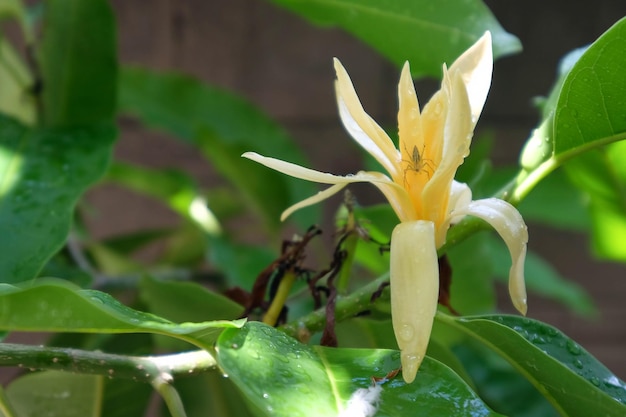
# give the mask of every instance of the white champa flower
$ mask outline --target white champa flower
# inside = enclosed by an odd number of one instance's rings
[[[505,241],[512,258],[509,280],[509,290],[514,305],[524,315],[527,309],[523,269],[528,237],[526,225],[518,211],[507,202],[494,198],[472,201],[471,191],[467,185],[454,181],[456,171],[468,154],[474,128],[482,110],[490,85],[493,65],[490,32],[486,33],[448,68],[444,64],[442,85],[421,111],[407,61],[403,68],[398,88],[399,104],[398,120],[399,144],[398,149],[381,127],[364,111],[348,75],[338,59],[334,61],[337,76],[336,89],[340,117],[348,133],[383,166],[388,174],[361,171],[354,175],[340,176],[319,172],[283,161],[249,152],[243,156],[291,176],[319,183],[332,184],[329,188],[288,208],[282,215],[283,219],[296,210],[319,202],[335,194],[348,184],[356,182],[370,182],[384,194],[400,220],[392,235],[390,257],[390,285],[393,329],[400,349],[404,380],[408,383],[413,381],[426,351],[438,302],[439,280],[437,249],[444,245],[450,224],[467,215],[479,217],[491,225]]]

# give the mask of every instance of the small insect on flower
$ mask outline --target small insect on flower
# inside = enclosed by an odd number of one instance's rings
[[[435,168],[433,164],[429,159],[423,158],[425,147],[424,145],[421,152],[415,144],[409,154],[408,150],[405,146],[405,153],[411,158],[407,159],[403,159],[402,162],[407,165],[404,169],[404,181],[406,187],[407,179],[407,172],[411,171],[417,173],[424,172],[427,176],[429,180]]]

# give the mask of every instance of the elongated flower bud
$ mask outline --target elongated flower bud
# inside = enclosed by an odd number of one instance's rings
[[[434,224],[429,221],[417,221],[399,223],[394,229],[392,234],[390,256],[390,289],[393,327],[397,342],[401,352],[402,375],[408,384],[414,380],[418,369],[425,355],[429,340],[437,307],[439,284],[438,257],[435,245],[435,233]]]

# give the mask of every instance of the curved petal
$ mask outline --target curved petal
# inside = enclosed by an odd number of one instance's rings
[[[364,110],[355,91],[349,76],[339,60],[335,58],[334,63],[337,79],[335,84],[338,106],[341,119],[348,133],[369,153],[381,164],[394,179],[400,174],[398,168],[399,153],[395,146],[389,137],[384,131]]]
[[[416,163],[412,160],[413,148],[424,157],[423,153],[425,148],[423,132],[422,131],[421,118],[418,99],[413,81],[411,77],[409,62],[407,60],[402,70],[398,90],[399,109],[398,114],[398,125],[399,149],[402,156],[403,172],[407,166]]]
[[[341,176],[325,173],[307,168],[275,158],[266,157],[254,152],[247,152],[241,155],[243,157],[248,158],[265,166],[290,176],[305,180],[326,184],[334,184],[355,182],[350,179],[354,176]]]
[[[390,288],[393,330],[401,353],[402,372],[404,380],[408,383],[413,381],[426,352],[438,303],[439,283],[438,259],[434,241],[434,226],[432,222],[417,220],[419,221],[399,223],[394,229],[392,235],[390,253]]]
[[[493,68],[493,61],[491,35],[488,30],[478,41],[461,55],[457,59],[452,65],[449,70],[451,72],[458,72],[462,75],[470,100],[472,119],[473,126],[475,125],[482,111],[490,87]]]
[[[455,215],[464,214],[479,217],[491,225],[505,241],[511,255],[512,263],[509,274],[509,292],[514,305],[518,311],[525,315],[527,311],[527,297],[524,279],[524,264],[527,247],[528,237],[527,227],[517,209],[510,204],[502,200],[494,198],[489,198],[471,202],[468,206],[453,213]]]
[[[461,76],[454,74],[444,75],[444,87],[442,91],[449,99],[443,134],[443,152],[441,160],[430,181],[426,184],[422,193],[424,208],[423,213],[426,218],[435,222],[438,227],[443,224],[449,213],[448,209],[451,185],[458,168],[462,163],[469,150],[473,128],[471,121],[470,109],[468,97]]]
[[[332,196],[343,189],[349,183],[339,183],[341,184],[336,184],[314,195],[291,206],[282,212],[280,219],[282,222],[293,213],[298,210],[315,204],[320,202]]]

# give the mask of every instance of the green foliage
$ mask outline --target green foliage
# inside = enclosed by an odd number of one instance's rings
[[[50,280],[40,280],[25,287],[20,287],[4,284],[0,285],[0,299],[4,307],[3,314],[0,318],[0,329],[19,331],[85,332],[90,333],[141,333],[146,332],[170,336],[208,347],[223,328],[243,326],[243,321],[210,321],[198,323],[187,323],[177,324],[158,316],[134,310],[120,303],[107,293],[91,290],[82,290],[66,282],[48,279]]]
[[[450,64],[488,29],[492,32],[495,57],[516,53],[522,48],[516,37],[504,31],[483,2],[475,0],[440,0],[435,3],[428,0],[395,0],[382,3],[375,0],[333,0],[329,1],[311,0],[304,1],[286,0],[271,0],[276,4],[295,12],[313,22],[325,26],[338,26],[365,42],[400,67],[408,60],[411,64],[411,70],[414,77],[426,75],[441,78],[441,63]]]
[[[29,280],[35,277],[44,265],[63,245],[68,235],[73,211],[79,196],[104,173],[109,160],[116,131],[108,124],[83,128],[48,130],[28,128],[11,119],[0,115],[0,203],[0,249],[3,255],[0,259],[0,281],[11,283]]]
[[[134,115],[148,126],[164,130],[196,146],[207,160],[227,179],[233,183],[245,199],[245,203],[259,213],[266,224],[274,231],[278,226],[281,212],[290,205],[315,193],[315,189],[311,184],[293,180],[253,163],[241,160],[240,155],[247,151],[254,151],[302,164],[305,158],[284,131],[249,103],[230,93],[201,83],[197,80],[180,74],[170,73],[161,74],[138,68],[130,68],[123,71],[120,83],[120,106],[123,112]],[[313,208],[307,215],[298,217],[300,226],[305,227],[316,222],[317,212]]]
[[[426,357],[413,384],[406,384],[398,374],[400,359],[390,319],[388,242],[398,219],[388,204],[337,209],[336,232],[307,244],[297,235],[280,246],[280,213],[290,205],[315,194],[317,188],[310,183],[292,179],[240,157],[248,150],[309,167],[304,153],[282,127],[245,99],[187,75],[131,67],[118,72],[115,17],[107,0],[48,0],[40,6],[26,7],[18,0],[0,0],[0,23],[13,22],[20,31],[0,34],[0,332],[53,332],[45,347],[0,343],[0,366],[20,366],[44,371],[18,376],[0,391],[0,415],[144,416],[154,390],[165,399],[163,414],[176,417],[216,415],[259,416],[337,415],[380,416],[626,416],[626,384],[574,341],[552,326],[526,318],[493,314],[496,307],[495,282],[507,280],[511,263],[505,246],[480,231],[486,224],[465,218],[453,226],[438,255],[451,264],[451,283],[440,286],[455,312],[440,305]],[[478,140],[456,179],[470,184],[474,199],[497,196],[517,205],[527,221],[592,235],[594,249],[601,257],[626,261],[626,144],[626,76],[626,19],[622,19],[590,46],[573,51],[562,60],[554,88],[540,104],[541,119],[522,152],[519,167],[493,168],[489,160],[493,139]],[[366,0],[272,0],[276,4],[322,26],[336,26],[353,35],[398,66],[409,60],[414,75],[440,76],[442,62],[449,64],[487,30],[491,30],[495,58],[520,51],[519,40],[504,30],[481,0]],[[229,185],[205,185],[182,169],[154,169],[112,159],[118,115],[132,115],[141,127],[159,129],[198,151]],[[84,221],[89,207],[78,202],[100,179],[148,197],[179,216],[179,224],[95,239]],[[598,313],[589,295],[530,250],[524,267],[530,295],[541,294],[583,317]],[[285,323],[275,328],[253,320],[263,319],[287,275],[297,278],[283,308]],[[296,234],[321,221],[319,206],[295,214]],[[135,254],[157,243],[163,249],[151,260]],[[352,214],[356,224],[347,236],[346,223]],[[76,367],[85,357],[95,368]]]
[[[588,416],[600,413],[607,416],[622,416],[626,410],[626,385],[581,347],[558,330],[546,324],[534,320],[512,316],[490,316],[453,319],[439,315],[439,322],[464,332],[499,354],[507,360],[533,384],[563,416]]]
[[[43,120],[45,126],[52,127],[84,126],[112,120],[115,112],[116,98],[117,66],[116,35],[113,14],[109,4],[106,0],[48,0],[45,5],[42,43],[39,55],[41,69]]]
[[[70,417],[100,416],[103,384],[103,377],[91,375],[74,375],[66,373],[50,371],[23,376],[11,383],[6,390],[6,396],[18,415],[61,415]]]
[[[241,329],[234,331],[225,331],[220,337],[217,344],[219,364],[263,415],[282,416],[335,415],[346,411],[352,405],[352,412],[360,409],[355,404],[358,398],[363,404],[365,393],[361,391],[373,387],[380,390],[380,404],[376,416],[426,416],[439,415],[472,416],[476,415],[497,416],[469,388],[463,381],[446,366],[434,360],[427,359],[420,369],[420,379],[414,384],[406,384],[398,379],[372,385],[372,376],[382,377],[399,366],[399,353],[393,350],[349,349],[336,349],[304,345],[270,327],[260,323],[250,322]],[[420,407],[416,409],[411,405],[419,403]]]

